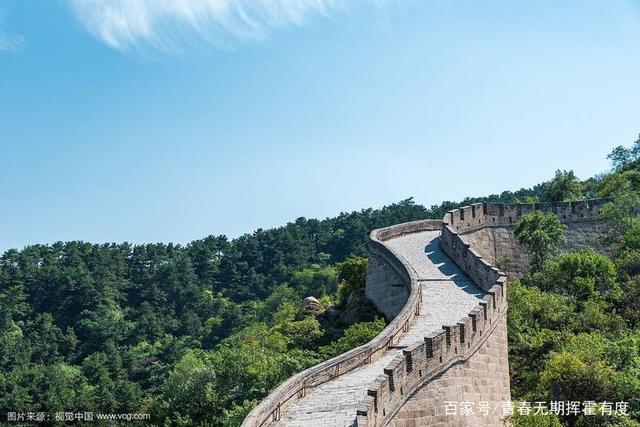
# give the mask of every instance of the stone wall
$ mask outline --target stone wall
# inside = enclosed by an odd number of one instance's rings
[[[387,320],[392,319],[402,310],[409,296],[410,288],[396,270],[392,267],[380,257],[371,253],[368,258],[367,269],[367,273],[365,293],[368,299],[374,302],[376,306],[385,316]]]
[[[560,220],[567,225],[565,250],[577,250],[588,247],[601,247],[605,251],[601,244],[607,230],[598,222],[599,210],[609,200],[591,200],[582,202],[521,205],[477,204],[450,211],[444,217],[444,225],[440,242],[444,251],[476,284],[491,295],[492,301],[500,309],[501,304],[495,283],[501,282],[503,292],[506,288],[506,274],[511,278],[520,277],[528,267],[531,258],[518,243],[514,235],[516,224],[526,212],[537,210],[557,215]],[[486,339],[468,348],[469,356],[463,357],[417,387],[413,386],[418,380],[410,378],[411,373],[397,373],[394,364],[385,371],[399,376],[392,379],[397,390],[399,382],[401,392],[408,389],[411,393],[403,398],[396,396],[397,401],[387,398],[386,403],[394,408],[399,404],[399,408],[380,423],[372,424],[399,427],[434,426],[504,426],[502,405],[510,401],[506,315],[506,301],[502,301],[504,312],[497,312],[503,315],[494,319],[495,327],[485,332]],[[484,403],[491,409],[487,412],[475,410],[472,415],[446,414],[446,405],[449,401],[459,406],[460,402]],[[418,366],[429,367],[430,359],[426,360],[425,366],[419,356]],[[413,356],[413,347],[405,352],[405,356]],[[405,366],[410,363],[415,369],[415,361],[406,359]],[[382,396],[386,390],[381,382]],[[503,274],[496,264],[507,271]],[[402,366],[401,361],[395,361],[395,365]],[[445,324],[445,333],[449,330]]]
[[[398,407],[382,425],[397,427],[438,426],[503,426],[503,416],[501,410],[503,402],[510,402],[510,393],[506,315],[507,310],[506,295],[506,275],[488,261],[448,223],[446,216],[439,244],[449,257],[487,294],[480,307],[469,314],[472,324],[470,329],[466,318],[458,322],[459,328],[456,332],[448,325],[443,325],[445,339],[443,344],[453,346],[454,358],[447,364],[447,351],[443,359],[434,360],[445,366],[411,389],[411,393],[400,402]],[[487,412],[475,411],[470,415],[459,413],[446,414],[446,405],[450,402],[457,406],[464,402],[471,402],[476,405],[481,401],[491,409]],[[425,337],[426,365],[429,368],[430,341]],[[476,336],[461,338],[468,331],[472,331]],[[453,330],[452,336],[447,341],[447,333]],[[418,368],[421,361],[419,356]]]
[[[413,269],[409,263],[398,260],[397,254],[391,254],[385,246],[378,243],[406,234],[432,230],[439,230],[442,226],[442,221],[432,220],[421,220],[396,225],[391,227],[375,230],[371,234],[369,242],[369,258],[367,266],[367,273],[365,293],[368,299],[372,301],[388,320],[395,318],[405,306],[411,292],[412,286],[409,275],[405,273],[406,268]]]
[[[391,427],[454,426],[503,426],[503,416],[502,405],[510,400],[510,383],[508,363],[508,352],[506,319],[503,317],[483,345],[464,363],[452,365],[449,369],[426,384],[410,397],[388,424]],[[463,415],[459,411],[462,402],[473,402],[473,414]],[[455,402],[457,415],[447,414],[446,409],[447,402]],[[486,407],[491,408],[488,413],[478,407],[480,402],[486,403]]]
[[[610,201],[605,199],[572,202],[525,204],[510,205],[506,204],[479,203],[448,212],[445,216],[445,220],[457,232],[487,261],[500,267],[511,280],[519,278],[527,271],[531,258],[524,248],[520,246],[514,235],[516,224],[525,213],[537,210],[555,214],[567,227],[565,234],[566,243],[561,250],[577,250],[589,247],[598,248],[601,252],[608,253],[608,248],[602,243],[606,234],[606,229],[598,220],[600,210],[604,204]]]
[[[242,427],[257,427],[268,426],[281,419],[283,413],[287,407],[297,400],[305,397],[315,387],[363,365],[372,363],[381,357],[394,343],[398,336],[405,332],[415,316],[419,314],[419,304],[421,297],[421,290],[414,270],[408,263],[394,255],[383,243],[387,239],[409,233],[428,230],[436,230],[442,228],[442,221],[434,220],[421,220],[372,231],[368,244],[369,252],[389,268],[394,270],[392,277],[399,278],[408,291],[408,295],[401,310],[383,331],[370,342],[310,368],[293,376],[280,385],[249,413],[243,422]]]
[[[468,231],[487,226],[511,226],[516,224],[525,213],[532,212],[536,210],[557,215],[562,222],[567,223],[597,219],[601,208],[611,200],[607,199],[597,199],[571,202],[520,204],[506,204],[480,203],[467,206],[447,212],[444,218],[444,222],[449,224],[458,233],[462,234]]]
[[[421,419],[421,411],[433,412],[433,417],[442,417],[438,410],[446,401],[436,392],[434,382],[443,378],[454,388],[465,387],[465,382],[456,377],[470,378],[467,389],[468,395],[485,396],[488,401],[509,400],[508,363],[506,353],[506,337],[504,327],[507,307],[506,296],[506,276],[498,269],[485,260],[465,242],[445,220],[439,244],[445,252],[474,282],[478,287],[487,292],[480,304],[455,324],[442,325],[442,330],[432,332],[424,338],[424,342],[417,342],[403,350],[402,354],[395,357],[367,390],[368,398],[358,411],[356,421],[358,427],[380,427],[389,424],[414,425],[436,419]],[[485,375],[497,378],[494,384],[484,383],[471,379],[479,368],[499,368],[502,372],[487,371]],[[430,399],[425,407],[420,407],[420,400],[423,395]],[[441,418],[443,426],[460,420]],[[497,328],[501,328],[496,338],[492,336]],[[416,411],[416,405],[422,409]]]

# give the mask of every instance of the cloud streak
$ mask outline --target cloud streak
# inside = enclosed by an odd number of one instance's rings
[[[25,40],[23,36],[17,34],[0,31],[0,52],[19,52],[24,48]]]
[[[346,0],[68,0],[79,20],[91,34],[111,47],[120,50],[149,46],[163,50],[171,50],[196,36],[212,43],[225,43],[233,39],[252,40],[261,40],[270,29],[302,25],[313,16],[326,15],[345,6]]]

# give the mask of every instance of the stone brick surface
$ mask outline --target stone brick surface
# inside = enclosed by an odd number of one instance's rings
[[[385,242],[394,254],[406,260],[416,269],[423,293],[419,316],[413,321],[408,330],[396,344],[396,348],[391,349],[381,358],[371,364],[363,366],[315,388],[305,397],[288,408],[276,426],[349,426],[354,423],[357,408],[364,403],[367,396],[367,388],[383,371],[395,357],[402,354],[403,348],[417,342],[423,342],[425,336],[434,331],[442,331],[442,325],[455,323],[477,306],[484,295],[451,261],[438,245],[440,231],[427,231],[405,235]],[[390,275],[394,280],[385,284],[387,286],[393,285],[397,277]]]
[[[462,237],[485,259],[495,265],[499,265],[512,280],[520,277],[527,271],[530,261],[530,257],[523,247],[519,244],[514,234],[515,225],[500,225],[481,228],[461,233]],[[606,227],[594,219],[583,221],[566,223],[567,229],[564,234],[566,242],[560,250],[571,251],[589,248],[595,248],[606,255],[611,251],[604,243],[604,239],[607,235]]]
[[[394,318],[402,309],[406,303],[409,293],[409,287],[393,268],[378,256],[370,253],[367,266],[367,285],[365,291],[367,298],[373,302],[385,316],[388,320]]]
[[[503,426],[503,413],[502,404],[510,400],[506,319],[503,319],[488,339],[470,359],[463,363],[452,366],[443,374],[425,385],[409,398],[388,425],[393,427],[424,426]],[[473,415],[460,415],[461,402],[472,402]],[[446,404],[454,401],[457,415],[446,415]],[[485,416],[484,410],[478,410],[480,402],[486,402],[491,412]]]

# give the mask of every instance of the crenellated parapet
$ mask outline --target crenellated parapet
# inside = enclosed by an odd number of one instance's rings
[[[527,271],[530,261],[530,255],[518,242],[514,234],[516,225],[526,213],[537,211],[555,215],[566,225],[564,250],[580,250],[588,247],[598,249],[606,253],[607,249],[603,242],[608,232],[599,220],[602,208],[612,199],[597,199],[570,202],[519,204],[478,203],[447,212],[444,217],[444,222],[467,242],[488,262],[500,266],[510,279],[517,279]]]
[[[368,243],[370,252],[385,261],[403,281],[402,285],[408,289],[408,296],[401,310],[383,331],[370,342],[301,372],[290,378],[278,387],[255,408],[251,411],[242,424],[243,427],[256,427],[269,426],[280,420],[288,407],[304,397],[318,386],[348,373],[357,368],[374,362],[387,352],[394,344],[399,336],[406,332],[410,324],[419,313],[419,303],[421,299],[421,291],[415,271],[409,263],[393,254],[384,244],[386,240],[406,234],[428,230],[439,230],[442,226],[442,220],[422,220],[397,225],[372,231]]]
[[[445,214],[444,222],[449,224],[455,231],[461,233],[487,226],[509,226],[514,225],[521,219],[524,214],[538,210],[547,213],[551,213],[557,216],[563,223],[598,220],[600,209],[611,199],[594,199],[569,202],[549,202],[525,204],[512,204],[478,203],[452,210]]]
[[[455,323],[442,325],[442,329],[429,334],[422,340],[408,346],[390,362],[368,388],[366,400],[357,411],[357,427],[383,426],[390,422],[409,398],[413,394],[431,380],[447,371],[452,365],[465,362],[480,348],[506,314],[507,307],[506,292],[507,279],[505,274],[485,260],[465,242],[447,222],[445,217],[439,245],[449,257],[486,293],[477,306]]]
[[[455,263],[459,267],[473,280],[475,284],[483,290],[488,292],[495,286],[497,282],[506,280],[506,275],[488,261],[483,258],[476,250],[471,247],[471,244],[463,240],[461,236],[454,230],[452,226],[445,222],[443,228],[440,241],[440,245],[444,251]]]

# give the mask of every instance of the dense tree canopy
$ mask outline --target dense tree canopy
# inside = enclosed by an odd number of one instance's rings
[[[518,222],[514,233],[520,244],[526,248],[532,256],[532,260],[531,265],[534,270],[539,270],[543,265],[546,259],[557,251],[563,241],[563,232],[566,228],[554,214],[545,214],[537,210],[523,215],[520,221]]]
[[[583,185],[574,173],[573,171],[565,171],[557,170],[553,179],[550,181],[544,184],[544,200],[551,202],[571,201],[581,199],[583,195]]]
[[[608,256],[589,250],[556,254],[550,249],[533,271],[509,286],[509,343],[512,396],[513,400],[542,401],[629,401],[629,416],[563,416],[549,415],[542,417],[513,416],[512,422],[517,426],[549,425],[588,426],[638,426],[640,421],[640,305],[640,230],[638,224],[638,179],[640,168],[634,151],[637,141],[633,149],[615,150],[611,157],[615,171],[591,182],[584,188],[600,196],[615,196],[615,200],[603,210],[603,220],[608,223],[609,237],[597,245],[610,248]],[[533,235],[529,230],[525,237]]]

